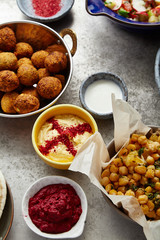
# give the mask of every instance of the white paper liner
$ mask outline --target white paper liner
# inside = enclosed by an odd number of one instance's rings
[[[121,205],[128,213],[129,217],[142,226],[145,235],[148,240],[159,240],[160,236],[160,220],[152,221],[147,221],[139,204],[136,198],[131,196],[127,196],[109,195],[100,183],[102,168],[106,166],[111,162],[114,157],[110,160],[109,153],[100,133],[96,132],[95,134],[91,136],[81,148],[78,152],[68,170],[77,171],[86,174],[90,179],[91,182],[96,186],[117,206]],[[150,128],[142,123],[140,114],[135,110],[126,102],[119,99],[115,99],[114,94],[112,97],[112,102],[114,122],[115,125],[114,134],[115,147],[117,151],[129,140],[131,133],[135,132],[143,134],[147,134]]]

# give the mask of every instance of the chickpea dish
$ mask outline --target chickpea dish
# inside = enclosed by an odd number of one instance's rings
[[[153,133],[148,137],[144,135],[138,134],[132,134],[129,141],[128,145],[120,150],[118,154],[108,166],[102,171],[101,176],[101,183],[103,187],[104,187],[108,194],[117,195],[125,195],[132,196],[136,197],[147,219],[154,220],[160,219],[160,130]]]

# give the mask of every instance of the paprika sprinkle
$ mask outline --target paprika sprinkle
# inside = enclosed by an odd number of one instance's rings
[[[61,9],[62,5],[61,0],[32,0],[33,9],[35,10],[35,14],[42,17],[50,17],[58,13]]]
[[[89,123],[86,122],[82,119],[77,116],[70,114],[64,114],[60,115],[57,115],[54,117],[46,121],[44,125],[43,124],[38,135],[38,147],[41,153],[51,160],[58,161],[71,162],[76,154],[77,152],[87,139],[93,134],[92,129]]]

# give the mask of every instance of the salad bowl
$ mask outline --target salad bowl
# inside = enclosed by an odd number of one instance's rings
[[[129,30],[144,31],[155,31],[160,29],[160,22],[151,22],[153,23],[147,22],[143,22],[132,20],[123,16],[120,15],[114,11],[104,5],[104,1],[102,0],[86,0],[86,8],[87,12],[93,16],[101,16],[101,15],[105,16],[113,22],[118,24],[120,26]],[[119,7],[120,9],[120,6]]]

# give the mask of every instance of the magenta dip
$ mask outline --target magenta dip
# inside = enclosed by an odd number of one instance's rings
[[[82,212],[81,202],[79,197],[73,187],[69,184],[52,184],[44,187],[36,193],[33,197],[29,199],[29,215],[33,223],[43,232],[50,233],[54,233],[54,234],[66,232],[70,230],[78,221]]]

